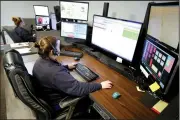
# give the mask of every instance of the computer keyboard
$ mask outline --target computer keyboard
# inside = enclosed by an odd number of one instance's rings
[[[84,54],[80,52],[66,51],[61,51],[60,54],[61,55],[73,57],[77,57],[81,58],[83,55]]]
[[[75,69],[77,72],[78,73],[84,78],[86,78],[84,79],[88,82],[95,80],[100,76],[98,75],[87,67],[86,66],[79,63],[76,65],[76,69]]]

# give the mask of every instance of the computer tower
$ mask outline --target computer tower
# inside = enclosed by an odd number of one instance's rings
[[[57,22],[56,17],[54,13],[51,13],[50,16],[50,26],[51,30],[57,30]]]
[[[58,23],[61,19],[60,6],[54,6],[54,10],[56,18],[56,20]]]
[[[110,3],[106,2],[104,3],[103,12],[103,17],[108,17],[109,4]]]

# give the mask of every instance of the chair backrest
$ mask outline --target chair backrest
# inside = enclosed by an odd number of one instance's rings
[[[3,30],[7,32],[10,37],[13,41],[15,43],[23,42],[23,41],[18,35],[15,31],[14,28],[16,27],[3,27]]]
[[[6,38],[5,37],[4,30],[2,30],[1,35],[2,37],[1,44],[6,44]]]
[[[19,99],[36,113],[37,119],[51,119],[53,115],[54,112],[52,108],[44,101],[37,96],[36,91],[34,88],[33,84],[35,84],[32,82],[36,80],[31,76],[29,75],[27,70],[25,66],[22,58],[19,52],[15,50],[11,50],[7,52],[6,52],[3,59],[3,65],[7,76],[10,82],[15,93]]]

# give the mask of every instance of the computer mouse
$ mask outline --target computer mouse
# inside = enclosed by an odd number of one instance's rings
[[[80,58],[78,57],[74,57],[75,62],[76,61],[80,60]]]
[[[114,99],[117,99],[122,95],[118,92],[114,92],[112,96]]]

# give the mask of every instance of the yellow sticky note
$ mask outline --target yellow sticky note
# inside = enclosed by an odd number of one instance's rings
[[[160,87],[157,82],[154,82],[154,83],[149,86],[149,87],[153,93],[154,92],[158,90],[159,88],[160,90]]]
[[[161,113],[168,105],[168,103],[161,100],[153,106],[152,109],[153,110],[158,113]]]

